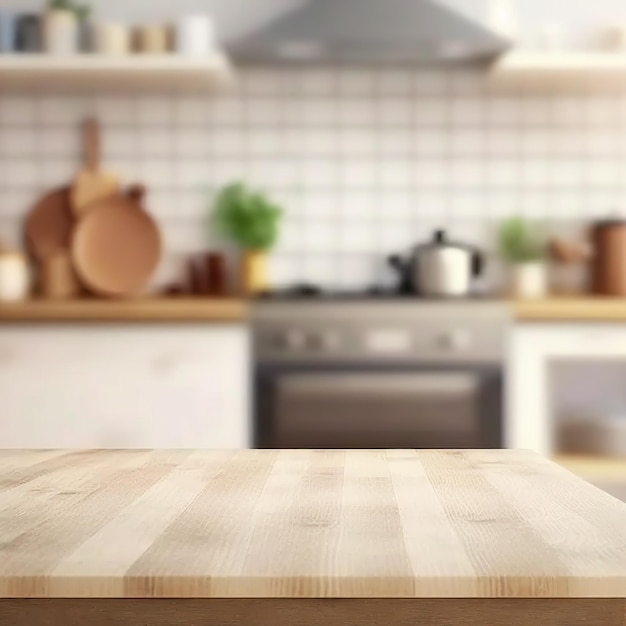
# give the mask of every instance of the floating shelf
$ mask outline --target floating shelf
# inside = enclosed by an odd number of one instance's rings
[[[93,299],[60,301],[40,300],[0,304],[0,323],[41,322],[153,322],[157,323],[178,322],[243,322],[247,317],[247,303],[242,299],[216,299],[196,297],[198,298],[143,298],[119,300],[101,300]]]
[[[626,53],[574,52],[551,53],[547,52],[514,51],[500,58],[492,68],[492,78],[498,85],[558,90],[562,88],[595,86],[622,91],[626,89]]]
[[[53,56],[42,54],[10,54],[0,55],[0,90],[12,89],[41,90],[59,89],[84,90],[106,89],[111,90],[162,90],[207,92],[220,89],[231,84],[233,75],[230,63],[224,54],[218,53],[204,57],[186,57],[173,54],[165,55],[145,55],[139,54],[116,57],[84,53],[68,56]]]

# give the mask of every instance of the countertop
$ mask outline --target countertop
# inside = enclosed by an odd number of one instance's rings
[[[324,598],[473,598],[480,597],[623,598],[626,594],[626,506],[544,458],[526,451],[269,451],[117,451],[0,451],[0,598],[14,597]]]
[[[119,300],[89,299],[56,301],[48,300],[34,300],[12,303],[0,303],[0,323],[33,322],[247,322],[250,302],[244,298],[213,299],[209,298],[139,298]],[[577,297],[553,297],[537,300],[504,300],[512,310],[514,319],[523,322],[626,322],[626,299],[598,298],[581,296]]]
[[[35,300],[0,304],[0,322],[165,322],[246,322],[248,305],[244,299],[176,298],[139,298],[119,300],[90,299],[78,300]]]
[[[515,300],[510,302],[515,319],[522,321],[535,322],[626,322],[626,298],[606,298],[590,296],[556,296],[550,298],[534,300]]]

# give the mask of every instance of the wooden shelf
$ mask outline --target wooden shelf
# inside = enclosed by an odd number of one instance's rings
[[[534,322],[626,322],[626,299],[595,297],[591,296],[557,297],[535,300],[515,300],[510,303],[515,318],[521,321]]]
[[[247,304],[244,300],[230,299],[174,298],[170,299],[154,298],[123,300],[86,300],[56,301],[36,300],[14,303],[4,303],[0,305],[0,323],[39,322],[244,322],[247,317]]]
[[[165,55],[154,55],[102,56],[86,53],[68,56],[52,56],[40,54],[10,54],[0,55],[0,89],[28,89],[44,90],[52,88],[79,90],[105,89],[110,90],[174,90],[206,92],[226,87],[232,82],[232,70],[227,57],[220,53],[205,57],[186,57],[173,54]]]
[[[556,53],[523,51],[517,50],[501,57],[492,68],[491,77],[496,86],[509,87],[518,87],[556,91],[564,89],[591,86],[620,91],[626,90],[626,53],[594,52],[568,52]]]

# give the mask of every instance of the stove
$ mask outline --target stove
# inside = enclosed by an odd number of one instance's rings
[[[432,300],[377,287],[353,292],[329,292],[313,285],[301,285],[261,295],[252,308],[255,395],[254,408],[257,447],[282,448],[463,448],[500,447],[502,443],[502,389],[509,313],[503,302],[480,297],[449,300]]]

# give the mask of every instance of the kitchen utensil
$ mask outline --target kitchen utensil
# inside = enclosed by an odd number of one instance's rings
[[[18,52],[33,53],[42,51],[42,36],[41,19],[39,15],[31,14],[17,16],[15,30],[16,28],[15,38],[16,48]]]
[[[224,255],[216,253],[209,253],[205,255],[205,266],[207,289],[207,295],[220,296],[226,295],[227,289],[227,283],[226,260]]]
[[[11,53],[16,51],[16,16],[8,11],[0,11],[0,53]]]
[[[81,287],[72,262],[70,251],[61,251],[44,259],[41,264],[40,277],[42,295],[46,298],[51,299],[65,299],[77,296],[81,292]]]
[[[101,199],[92,204],[76,228],[72,244],[72,257],[78,274],[84,284],[97,294],[108,296],[122,296],[134,294],[143,288],[156,268],[159,260],[161,249],[161,242],[158,229],[154,221],[140,205],[145,191],[140,188],[133,188],[127,196],[120,195],[116,197]]]
[[[19,252],[12,250],[6,249],[0,251],[0,301],[5,302],[19,301],[27,298],[30,292],[31,280],[31,276],[28,261],[25,255]]]
[[[169,51],[170,34],[167,25],[151,25],[138,28],[136,32],[136,48],[140,53],[153,54],[163,54]]]
[[[69,248],[74,220],[71,210],[70,195],[70,187],[63,187],[47,194],[37,202],[31,211],[26,221],[25,227],[27,243],[33,255],[40,261],[53,254]]]
[[[429,297],[466,296],[471,294],[474,279],[481,275],[484,263],[482,254],[478,249],[466,244],[448,241],[445,231],[440,230],[435,232],[433,241],[415,247],[411,256],[405,259],[400,256],[391,256],[388,261],[400,274],[402,291],[406,293],[414,293]]]
[[[205,279],[204,268],[197,257],[198,256],[192,256],[188,262],[188,282],[190,295],[201,295],[205,293]]]
[[[55,9],[46,11],[43,16],[42,26],[44,51],[49,54],[54,55],[69,55],[76,54],[79,50],[79,24],[77,16],[73,10],[65,9]]]
[[[590,258],[590,253],[583,244],[558,238],[552,238],[549,243],[549,251],[551,259],[555,262],[566,264],[579,264],[587,262]]]
[[[118,177],[101,169],[100,164],[100,129],[98,121],[92,118],[86,120],[83,127],[84,168],[75,179],[72,191],[72,206],[74,213],[78,216],[82,215],[94,201],[112,196],[119,192],[119,182]]]
[[[97,54],[115,56],[126,55],[131,52],[131,31],[129,27],[120,23],[104,22],[100,22],[94,25],[93,32],[93,40],[94,50]]]
[[[176,24],[175,29],[175,48],[177,53],[186,56],[205,56],[211,53],[216,47],[216,36],[214,22],[209,16],[203,15],[188,15],[180,18]]]
[[[591,282],[593,292],[598,295],[626,297],[626,220],[616,219],[609,219],[594,223],[590,231],[593,254],[591,262]]]

